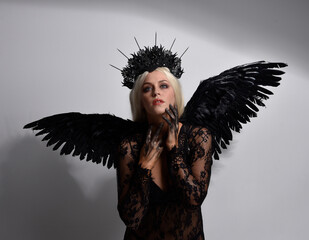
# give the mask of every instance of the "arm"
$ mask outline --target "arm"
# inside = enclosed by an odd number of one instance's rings
[[[118,208],[119,214],[124,223],[129,227],[137,229],[142,219],[146,213],[148,209],[149,201],[149,182],[151,178],[151,174],[150,170],[145,169],[141,168],[138,164],[138,160],[139,152],[137,149],[137,144],[138,143],[126,140],[121,143],[119,150],[119,156],[117,170],[118,198]]]
[[[119,163],[117,167],[118,189],[118,210],[121,218],[127,226],[136,229],[147,212],[149,204],[149,197],[151,174],[151,170],[157,162],[163,149],[160,145],[161,141],[158,138],[163,126],[161,123],[152,139],[151,137],[151,131],[152,127],[149,128],[146,140],[140,152],[137,140],[124,140],[121,144],[119,150]]]
[[[212,140],[210,135],[206,128],[193,128],[190,132],[188,143],[190,148],[190,152],[188,161],[185,161],[186,151],[185,147],[179,148],[175,146],[172,150],[168,152],[168,161],[170,165],[171,176],[174,184],[179,188],[180,188],[183,195],[183,198],[186,203],[191,206],[200,206],[205,198],[206,197],[211,173],[212,157],[211,142]]]

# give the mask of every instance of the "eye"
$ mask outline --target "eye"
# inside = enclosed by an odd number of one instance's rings
[[[161,83],[160,88],[164,88],[162,89],[167,88],[169,87],[168,84],[162,84]]]
[[[151,89],[151,87],[149,86],[147,86],[143,88],[143,92],[145,93],[150,91]]]

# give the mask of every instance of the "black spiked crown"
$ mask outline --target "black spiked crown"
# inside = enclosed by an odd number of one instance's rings
[[[167,49],[161,45],[157,47],[156,40],[156,34],[155,36],[155,45],[152,47],[144,47],[144,49],[141,49],[135,37],[135,41],[139,49],[136,53],[131,54],[131,58],[129,58],[123,53],[118,49],[119,52],[125,56],[128,60],[127,64],[122,70],[112,65],[111,66],[116,68],[121,71],[122,77],[123,75],[123,80],[122,84],[130,89],[132,89],[136,80],[138,76],[146,71],[150,72],[154,71],[157,67],[167,67],[170,71],[176,78],[180,78],[184,71],[181,67],[181,58],[187,50],[188,47],[180,57],[177,56],[177,53],[172,53],[171,50],[174,44],[176,39],[175,38],[170,49]]]

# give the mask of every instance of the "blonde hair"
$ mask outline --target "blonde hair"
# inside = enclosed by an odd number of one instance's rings
[[[145,109],[144,111],[141,101],[142,87],[144,82],[149,72],[147,71],[142,74],[138,76],[137,80],[136,80],[133,88],[130,93],[130,99],[131,109],[133,121],[140,122],[145,122],[147,121]],[[179,80],[172,74],[168,68],[164,67],[158,67],[158,68],[154,70],[161,72],[165,74],[171,85],[174,91],[175,97],[175,101],[177,105],[178,111],[179,116],[181,116],[184,110],[184,100]]]

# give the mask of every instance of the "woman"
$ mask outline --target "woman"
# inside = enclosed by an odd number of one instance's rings
[[[147,121],[150,127],[146,137],[138,134],[127,138],[121,143],[119,151],[119,159],[117,168],[118,184],[118,209],[121,217],[127,227],[124,239],[204,239],[201,209],[201,204],[206,196],[209,183],[212,163],[211,137],[206,128],[184,125],[178,121],[178,117],[183,111],[183,98],[178,80],[171,74],[168,68],[160,67],[151,72],[146,72],[139,76],[130,95],[132,113],[134,121]]]
[[[40,131],[35,135],[48,134],[42,139],[48,141],[47,146],[55,144],[54,150],[62,147],[60,154],[68,154],[105,165],[109,168],[115,164],[117,168],[118,186],[118,211],[127,228],[124,239],[170,239],[195,240],[204,239],[201,206],[206,196],[210,179],[212,158],[218,159],[222,148],[226,148],[233,136],[232,131],[239,132],[243,124],[249,122],[251,117],[255,117],[259,106],[265,106],[263,102],[273,93],[264,86],[279,86],[280,77],[284,72],[277,69],[287,66],[285,63],[261,61],[237,66],[225,71],[218,75],[202,81],[184,109],[181,89],[178,80],[182,75],[181,58],[171,52],[172,45],[169,50],[156,45],[152,47],[146,47],[133,54],[124,68],[120,70],[123,77],[123,85],[131,89],[130,97],[133,121],[125,120],[109,114],[94,114],[66,113],[50,116],[28,124],[24,127]],[[148,134],[144,127],[144,123],[148,125]],[[181,115],[181,123],[177,120]]]

